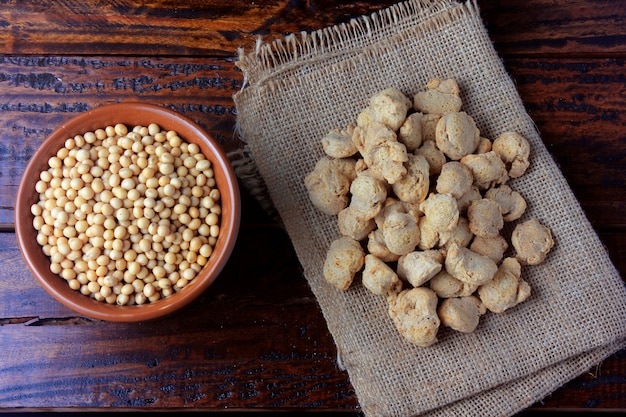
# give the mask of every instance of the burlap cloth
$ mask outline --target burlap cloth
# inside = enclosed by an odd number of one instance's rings
[[[248,148],[233,160],[244,181],[262,198],[263,181],[274,206],[292,241],[306,278],[320,305],[365,416],[452,415],[509,416],[535,403],[569,380],[581,374],[626,345],[626,294],[622,280],[557,166],[541,140],[486,32],[475,1],[418,0],[400,4],[339,26],[290,36],[268,44],[259,41],[252,52],[241,51],[238,65],[244,72],[246,86],[234,96],[238,115],[238,129]],[[524,268],[523,277],[530,283],[533,293],[526,302],[502,314],[487,313],[473,334],[463,334],[441,328],[437,345],[419,349],[401,338],[388,316],[386,300],[357,285],[344,293],[333,288],[322,279],[322,264],[331,241],[339,236],[336,218],[319,213],[311,204],[302,181],[323,153],[320,138],[331,129],[352,123],[372,94],[393,85],[412,97],[431,77],[456,78],[462,90],[463,110],[474,117],[484,137],[494,138],[504,130],[515,130],[526,136],[532,145],[531,167],[525,176],[508,183],[528,200],[528,209],[521,221],[533,216],[552,229],[556,243],[546,262],[538,266]]]

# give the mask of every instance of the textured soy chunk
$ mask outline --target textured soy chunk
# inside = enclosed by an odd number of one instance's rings
[[[529,265],[536,265],[544,261],[551,249],[554,245],[554,241],[550,229],[542,224],[537,219],[533,218],[517,225],[514,230],[511,237],[511,242],[516,251],[516,257],[521,263]]]
[[[458,112],[462,105],[462,101],[460,97],[460,90],[457,82],[453,79],[431,79],[426,86],[428,90],[419,92],[414,97],[413,104],[413,108],[421,112],[440,115],[453,112]]]
[[[474,152],[480,141],[479,131],[473,118],[464,112],[444,114],[439,121],[436,128],[436,142],[437,146],[446,156],[452,160],[459,160],[465,156]]]
[[[474,296],[466,296],[468,297],[448,298],[442,301],[437,311],[442,325],[463,333],[470,333],[474,331],[478,325],[480,317],[487,311],[481,300]]]
[[[347,237],[341,237],[331,243],[330,247],[327,253],[323,267],[323,273],[325,280],[338,289],[344,291],[348,289],[352,283],[355,273],[359,271],[363,267],[365,254],[359,242]]]
[[[523,175],[530,165],[530,145],[527,139],[517,132],[504,132],[499,137],[494,140],[492,148],[495,153],[499,156],[506,165],[508,171],[508,175],[512,178],[517,178]]]
[[[498,268],[495,262],[486,256],[481,255],[467,248],[459,247],[453,244],[448,250],[445,262],[445,268],[448,273],[456,278],[469,284],[480,285],[487,283],[493,278]]]
[[[427,347],[437,342],[437,334],[440,324],[440,320],[436,311],[438,302],[438,298],[434,291],[424,287],[420,287],[402,291],[398,294],[393,294],[388,297],[388,313],[397,329],[402,336],[412,343],[418,346]]]
[[[521,278],[521,264],[514,258],[505,258],[501,264],[497,272],[492,280],[478,288],[478,294],[484,305],[491,311],[495,313],[501,313],[511,308],[524,301],[530,296],[531,290],[529,284]]]
[[[313,171],[305,177],[305,186],[309,194],[311,202],[321,211],[326,214],[332,215],[336,215],[349,204],[349,199],[348,195],[352,181],[356,178],[355,161],[350,159],[335,159],[324,157],[317,162]]]
[[[394,270],[383,261],[373,255],[369,254],[365,256],[365,264],[362,276],[362,281],[364,286],[373,293],[379,295],[387,295],[398,292],[402,289],[402,284]]]

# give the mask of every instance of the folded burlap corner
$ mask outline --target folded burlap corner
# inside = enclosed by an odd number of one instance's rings
[[[541,140],[486,32],[475,1],[415,0],[320,31],[289,36],[268,44],[259,42],[251,53],[242,51],[237,65],[244,71],[246,86],[234,96],[238,117],[238,130],[248,149],[236,159],[244,184],[251,184],[257,197],[264,198],[258,187],[266,189],[272,205],[279,214],[292,241],[306,277],[318,301],[365,416],[452,415],[508,416],[526,408],[626,345],[626,293],[622,280],[562,175]],[[414,347],[399,335],[387,314],[386,300],[357,285],[343,293],[325,283],[321,270],[329,243],[340,235],[335,218],[322,214],[311,205],[303,180],[323,154],[320,139],[331,129],[351,124],[372,94],[388,87],[397,87],[410,96],[423,89],[428,79],[453,77],[461,84],[463,109],[476,120],[482,136],[494,138],[503,131],[516,130],[528,138],[532,147],[531,167],[524,176],[509,183],[530,202],[523,220],[534,216],[551,229],[557,242],[545,263],[524,268],[523,276],[532,286],[532,296],[525,302],[502,314],[487,313],[473,334],[463,334],[441,328],[436,345],[426,348]]]

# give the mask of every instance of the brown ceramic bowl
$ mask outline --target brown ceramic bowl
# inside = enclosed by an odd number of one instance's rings
[[[214,281],[222,270],[231,254],[238,233],[240,220],[240,196],[236,177],[224,153],[214,139],[195,123],[181,115],[159,106],[136,103],[122,103],[102,106],[73,117],[54,130],[35,152],[25,170],[18,188],[15,209],[15,224],[18,243],[28,267],[34,276],[47,292],[64,305],[83,315],[102,320],[118,322],[134,322],[154,319],[170,314],[188,304],[204,292]],[[206,265],[186,287],[170,296],[148,304],[124,306],[97,301],[70,288],[65,280],[50,271],[50,261],[37,241],[30,206],[40,198],[35,188],[40,172],[47,167],[47,160],[63,147],[67,138],[118,123],[125,123],[131,130],[133,126],[156,123],[166,130],[175,130],[186,142],[198,144],[213,166],[217,186],[220,191],[222,209],[220,231],[216,245]]]

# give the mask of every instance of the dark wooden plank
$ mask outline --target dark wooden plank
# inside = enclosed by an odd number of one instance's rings
[[[201,124],[218,139],[227,152],[243,146],[234,133],[236,113],[231,97],[241,86],[241,73],[236,70],[233,61],[176,58],[160,59],[98,57],[89,59],[70,57],[52,59],[44,57],[4,58],[0,59],[0,126],[4,133],[0,149],[0,157],[4,162],[0,168],[0,209],[0,223],[11,223],[15,191],[24,166],[38,145],[53,128],[71,115],[105,103],[137,100],[166,106],[179,111]],[[521,97],[547,145],[595,226],[599,228],[624,227],[626,216],[626,149],[623,144],[626,137],[626,107],[623,59],[588,60],[510,59],[506,64],[517,84]],[[614,216],[603,216],[608,209]]]
[[[229,298],[244,305],[256,293],[265,293],[268,288],[272,288],[271,294],[288,300],[294,297],[301,297],[314,304],[310,290],[300,271],[300,266],[289,239],[285,231],[274,223],[246,190],[242,188],[242,216],[240,233],[230,261],[221,274],[217,288],[230,293]],[[18,247],[15,233],[0,233],[0,263],[3,267],[2,279],[0,279],[0,321],[23,318],[38,317],[43,319],[72,317],[76,314],[58,303],[41,288],[26,266]],[[268,305],[273,306],[276,299]],[[211,309],[210,304],[204,308]],[[251,288],[248,283],[254,284]]]
[[[507,60],[506,65],[515,81],[521,97],[531,117],[539,130],[543,140],[559,166],[594,226],[602,229],[616,227],[622,229],[626,228],[626,79],[624,73],[626,59],[552,59],[521,58]]]
[[[230,300],[224,297],[208,317],[201,307],[188,309],[184,314],[204,316],[202,320],[183,320],[179,318],[131,325],[113,325],[74,320],[70,322],[43,320],[3,325],[0,329],[0,338],[13,341],[1,352],[0,404],[5,408],[73,408],[77,407],[190,408],[229,409],[261,407],[280,408],[354,409],[357,403],[346,373],[337,371],[332,341],[324,336],[323,321],[297,303],[264,309],[264,315],[256,328],[251,326],[249,318],[255,315],[255,302],[243,307],[240,314],[232,314]]]
[[[212,287],[189,307],[163,320],[132,324],[115,324],[79,317],[47,295],[25,269],[11,233],[0,233],[0,260],[6,271],[0,283],[0,345],[0,407],[12,409],[18,407],[132,407],[248,408],[257,405],[268,408],[313,407],[324,410],[354,410],[358,404],[346,372],[338,370],[335,347],[317,303],[301,273],[301,268],[286,233],[278,227],[263,225],[269,222],[253,203],[247,200],[242,230],[230,262]]]
[[[6,348],[0,351],[0,364],[13,364],[0,371],[11,383],[0,388],[0,403],[5,407],[68,407],[72,406],[159,407],[167,402],[168,406],[219,409],[223,407],[248,407],[256,403],[269,407],[315,407],[351,410],[358,406],[345,373],[338,369],[332,340],[326,329],[321,312],[304,279],[286,234],[280,228],[264,226],[270,222],[245,192],[244,226],[230,263],[214,286],[188,308],[176,315],[158,322],[120,325],[82,319],[47,295],[25,269],[12,233],[0,233],[0,262],[7,272],[0,281],[0,341]],[[597,369],[576,379],[534,408],[576,406],[609,409],[619,408],[625,387],[623,353],[605,360]],[[96,401],[89,394],[93,392],[100,392]]]
[[[13,221],[13,208],[19,179],[30,157],[37,147],[54,128],[73,115],[101,105],[122,101],[139,101],[164,106],[175,110],[197,122],[213,135],[226,152],[241,148],[241,143],[234,133],[236,113],[231,96],[241,88],[241,72],[236,70],[233,60],[223,59],[177,58],[160,59],[155,58],[99,57],[5,57],[0,57],[0,129],[2,136],[0,148],[0,225],[10,228]]]
[[[215,136],[224,145],[233,138],[232,131],[225,136],[218,135],[232,128],[235,113],[232,95],[241,88],[242,76],[240,71],[236,70],[233,59],[211,58],[170,58],[114,57],[88,57],[67,56],[61,57],[39,56],[16,57],[2,56],[0,60],[0,88],[1,94],[0,110],[5,116],[0,127],[13,134],[12,138],[42,138],[67,117],[99,105],[121,101],[142,101],[167,106],[195,120],[208,130],[217,132]],[[17,157],[24,154],[24,149],[10,149],[10,155]]]
[[[0,288],[0,408],[50,410],[104,407],[156,410],[162,407],[208,410],[257,409],[358,411],[358,404],[345,372],[338,370],[335,348],[316,302],[305,281],[286,234],[247,195],[242,232],[234,257],[214,287],[182,313],[157,323],[118,325],[82,319],[47,296],[25,269],[11,232],[0,234],[0,262],[6,270]],[[268,39],[287,33],[320,28],[389,6],[394,1],[344,3],[333,1],[194,2],[190,0],[147,2],[120,0],[113,2],[38,1],[1,1],[0,26],[0,227],[11,229],[15,187],[28,158],[51,128],[73,113],[107,102],[135,100],[171,106],[207,127],[228,150],[242,147],[233,131],[236,116],[230,95],[240,88],[241,74],[233,66],[237,47],[250,48],[259,34]],[[626,277],[625,150],[626,136],[624,76],[626,2],[617,0],[601,1],[478,1],[489,32],[544,139],[622,275]],[[626,362],[623,350],[521,414],[533,416],[546,410],[625,411]]]
[[[3,267],[2,279],[0,279],[0,322],[11,322],[16,319],[20,320],[24,318],[29,319],[36,316],[49,317],[61,317],[74,315],[70,311],[55,301],[40,287],[35,279],[28,270],[17,245],[15,233],[0,233],[0,263]]]
[[[80,57],[25,57],[19,58],[5,57],[0,59],[0,72],[4,81],[0,82],[0,126],[5,133],[0,144],[0,222],[10,228],[13,222],[13,205],[18,182],[27,160],[52,128],[75,113],[105,103],[123,100],[138,100],[171,107],[185,114],[208,129],[228,152],[243,146],[234,134],[235,112],[231,97],[241,86],[240,74],[231,60],[219,59],[210,60],[175,58],[164,59],[95,57],[88,59]],[[626,147],[626,106],[623,75],[624,60],[590,60],[508,59],[506,64],[516,82],[522,98],[539,129],[543,139],[568,180],[592,224],[601,231],[619,228],[623,234],[626,221]],[[605,241],[620,270],[626,271],[619,238]]]
[[[626,350],[621,350],[579,377],[567,383],[537,404],[519,415],[532,416],[542,411],[557,411],[564,408],[570,411],[589,412],[593,413],[594,409],[607,411],[612,410],[616,413],[626,413],[626,380],[624,376],[626,369]]]
[[[605,231],[600,231],[599,236],[602,242],[605,246],[610,258],[615,266],[621,274],[622,278],[626,284],[626,233],[622,230],[609,230]],[[626,373],[626,362],[624,370]],[[610,214],[610,211],[606,212]]]
[[[604,1],[582,0],[555,2],[551,0],[534,0],[526,1],[505,0],[501,1],[478,1],[482,16],[489,33],[501,55],[522,55],[555,54],[580,55],[584,54],[605,56],[612,55],[622,56],[626,51],[626,34],[623,29],[626,22],[624,11],[626,4],[623,0],[612,0]]]
[[[199,3],[191,0],[177,1],[142,2],[129,0],[98,3],[63,0],[52,2],[18,1],[4,2],[0,22],[0,51],[7,54],[27,54],[136,55],[155,56],[160,55],[233,56],[239,47],[250,47],[258,35],[271,39],[286,33],[315,30],[328,26],[346,22],[355,17],[367,15],[397,2],[390,0],[375,2],[301,1],[240,1],[222,2],[210,0]],[[556,2],[548,0],[523,1],[478,1],[488,29],[498,48],[504,54],[569,53],[624,53],[626,49],[626,36],[624,32],[623,0]],[[99,13],[90,13],[95,8]]]
[[[286,33],[309,31],[344,22],[351,18],[370,13],[395,3],[390,0],[375,2],[357,2],[345,3],[334,1],[293,2],[287,1],[235,1],[227,2],[212,0],[200,2],[190,0],[146,2],[127,0],[99,3],[62,0],[53,2],[18,1],[5,3],[0,21],[0,50],[9,54],[28,54],[141,55],[148,56],[169,55],[204,56],[209,55],[226,57],[236,55],[238,47],[252,47],[257,36],[276,37]]]

